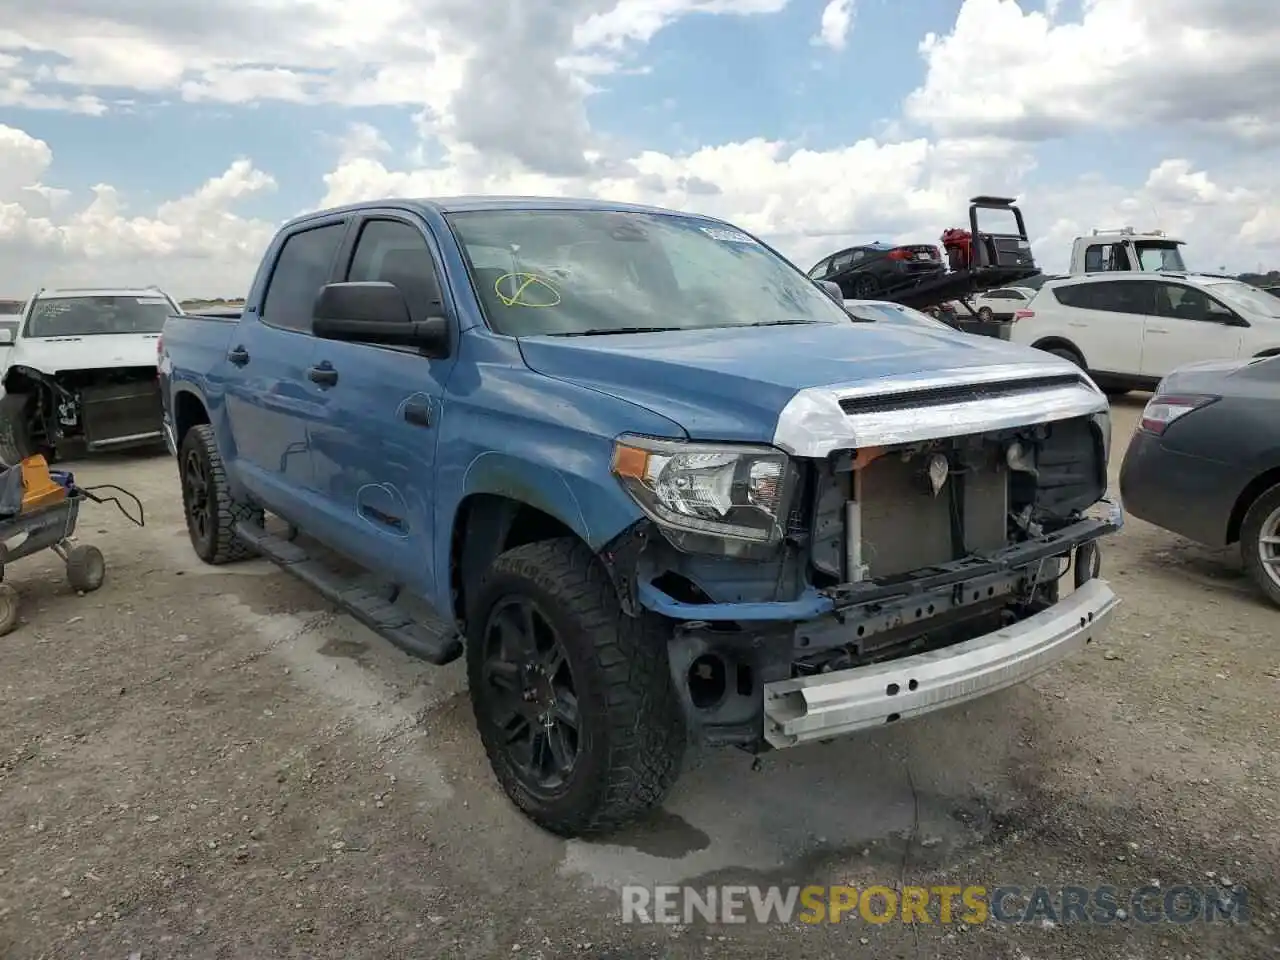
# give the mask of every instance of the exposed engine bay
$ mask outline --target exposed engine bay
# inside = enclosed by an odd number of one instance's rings
[[[946,648],[1015,624],[1055,604],[1059,598],[1059,582],[1073,563],[1086,562],[1096,540],[1115,528],[1090,514],[1106,494],[1109,426],[1104,413],[955,437],[833,453],[824,459],[797,459],[799,474],[784,551],[775,563],[758,564],[762,576],[752,583],[721,581],[722,571],[743,568],[662,550],[647,559],[665,571],[652,582],[665,593],[687,604],[788,601],[816,592],[831,612],[794,622],[693,620],[677,626],[671,664],[707,742],[751,744],[759,732],[761,686],[792,678],[837,672]]]
[[[0,402],[0,418],[3,422],[3,439],[22,456],[40,452],[49,458],[66,442],[80,442],[91,452],[152,444],[162,439],[162,400],[154,366],[145,366],[61,371],[56,374],[46,374],[28,367],[14,366],[4,374],[4,397]]]

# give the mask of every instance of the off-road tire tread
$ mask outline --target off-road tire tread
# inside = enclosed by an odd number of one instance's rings
[[[200,424],[190,428],[182,442],[178,465],[180,476],[188,445],[198,445],[207,461],[210,492],[215,501],[213,547],[210,556],[201,555],[193,540],[193,546],[204,562],[214,566],[246,560],[258,555],[252,547],[235,535],[235,525],[245,519],[257,524],[263,524],[263,509],[248,501],[235,499],[231,494],[225,465],[218,450],[212,425]],[[184,520],[186,510],[184,496]]]
[[[1275,510],[1280,507],[1280,483],[1265,491],[1254,500],[1246,513],[1241,526],[1240,540],[1242,560],[1245,569],[1265,595],[1276,605],[1280,605],[1280,588],[1271,580],[1263,569],[1257,546],[1263,521]]]
[[[604,780],[592,793],[594,802],[558,816],[550,814],[539,804],[522,802],[525,796],[518,786],[504,782],[509,778],[499,752],[480,723],[486,754],[505,791],[535,823],[561,836],[581,836],[611,831],[661,803],[680,773],[688,736],[680,704],[672,684],[668,660],[669,624],[652,613],[630,618],[621,612],[612,583],[597,559],[585,545],[571,537],[524,544],[497,557],[475,594],[482,594],[495,577],[514,577],[532,582],[557,601],[559,612],[576,624],[603,682],[608,721],[602,739],[609,749]],[[468,667],[470,689],[477,690],[483,646],[483,617],[471,616]]]

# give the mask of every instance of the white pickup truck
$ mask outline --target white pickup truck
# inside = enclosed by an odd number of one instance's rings
[[[175,300],[162,290],[151,288],[42,289],[29,299],[16,326],[0,326],[0,359],[4,360],[3,395],[0,399],[0,460],[11,464],[36,452],[53,461],[69,445],[80,445],[90,453],[163,443],[162,406],[157,380],[156,362],[160,332],[167,315],[181,311]]]

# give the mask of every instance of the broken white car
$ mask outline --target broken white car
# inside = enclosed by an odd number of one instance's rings
[[[11,464],[37,452],[52,461],[70,445],[92,452],[139,447],[163,442],[162,409],[156,366],[159,336],[167,315],[183,312],[171,296],[156,288],[41,290],[29,300],[15,329],[0,329],[0,344],[8,346],[0,407],[0,459]]]

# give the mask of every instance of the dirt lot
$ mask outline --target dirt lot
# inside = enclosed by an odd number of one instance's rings
[[[0,956],[126,958],[673,957],[1135,958],[1263,957],[1279,955],[1280,757],[1280,614],[1257,598],[1232,555],[1203,550],[1134,520],[1106,551],[1103,569],[1125,601],[1110,639],[1035,681],[973,705],[874,734],[753,762],[740,752],[697,755],[663,811],[608,843],[561,842],[532,828],[499,795],[478,747],[458,663],[441,671],[410,661],[261,561],[215,571],[196,562],[183,530],[172,461],[138,456],[74,465],[81,482],[116,481],[144,498],[149,512],[142,531],[100,506],[85,517],[80,540],[101,544],[109,558],[108,582],[99,593],[76,597],[52,553],[13,564],[7,577],[23,594],[24,623],[0,645]],[[1068,884],[1238,884],[1248,888],[1250,924],[975,925],[661,926],[622,925],[617,885],[624,883]],[[1116,445],[1122,449],[1145,397],[1117,402]]]

